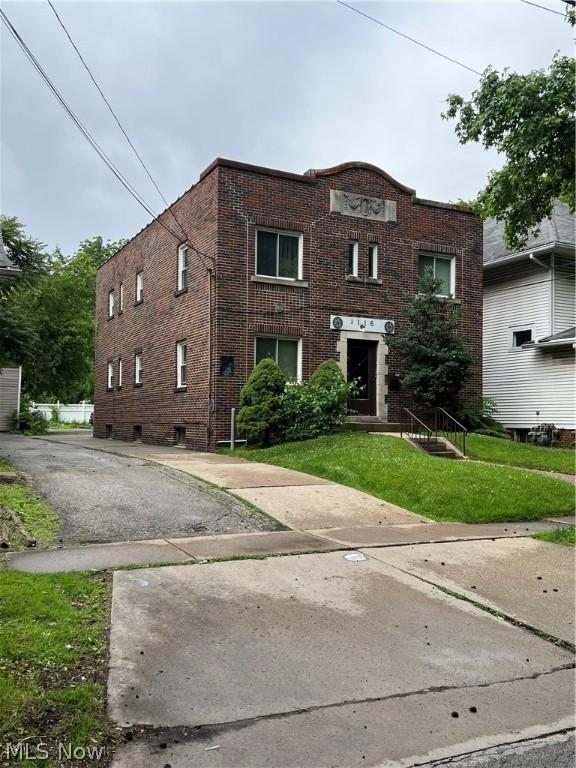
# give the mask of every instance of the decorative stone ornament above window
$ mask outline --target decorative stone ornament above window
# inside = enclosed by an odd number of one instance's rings
[[[354,217],[387,222],[397,220],[396,213],[396,202],[379,198],[370,197],[336,190],[330,190],[330,212],[337,212],[345,215]]]

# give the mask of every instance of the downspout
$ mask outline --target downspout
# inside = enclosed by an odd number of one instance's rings
[[[549,326],[549,335],[554,334],[554,260],[553,253],[550,260],[550,266],[541,261],[531,252],[529,255],[529,260],[539,266],[548,271],[550,276],[550,298],[549,311],[550,315]]]
[[[207,436],[207,450],[209,450],[212,436],[212,415],[214,407],[213,386],[212,335],[212,283],[214,275],[212,266],[206,268],[208,279],[208,356],[209,364],[208,401]]]

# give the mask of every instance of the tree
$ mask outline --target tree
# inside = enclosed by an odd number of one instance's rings
[[[574,212],[575,206],[574,169],[575,165],[574,125],[575,60],[570,57],[556,55],[547,71],[537,70],[524,75],[505,71],[500,73],[489,67],[482,75],[479,87],[468,101],[456,94],[448,95],[448,110],[442,115],[444,119],[457,119],[455,130],[461,143],[478,142],[486,148],[494,148],[506,159],[503,167],[490,173],[486,187],[479,193],[474,207],[483,218],[495,218],[504,222],[504,235],[509,248],[522,249],[530,233],[538,233],[538,225],[551,214],[555,197],[564,200]]]
[[[240,403],[241,409],[238,416],[238,429],[246,438],[249,443],[266,446],[270,443],[272,436],[280,425],[282,396],[286,386],[286,378],[282,370],[275,361],[270,358],[265,358],[258,363],[250,375],[240,394]]]
[[[70,402],[92,398],[95,319],[95,284],[97,267],[121,246],[122,242],[104,242],[100,236],[81,243],[76,253],[68,259],[58,249],[50,256],[43,274],[31,284],[19,288],[12,293],[10,300],[14,311],[27,318],[38,340],[34,356],[23,361],[23,388],[34,400],[55,399]]]
[[[26,286],[30,286],[42,275],[46,265],[47,256],[44,250],[44,244],[25,235],[24,228],[17,218],[1,215],[0,220],[0,234],[7,256],[22,272],[16,280],[0,280],[0,367],[16,366],[34,358],[38,350],[40,340],[34,329],[34,325],[31,319],[13,300],[14,293]]]
[[[470,373],[473,358],[458,330],[460,315],[459,307],[453,302],[437,295],[441,284],[428,269],[419,282],[419,292],[405,311],[406,322],[397,335],[388,337],[389,346],[399,354],[399,377],[403,387],[411,390],[416,404],[426,409],[438,406],[456,411],[461,390]]]

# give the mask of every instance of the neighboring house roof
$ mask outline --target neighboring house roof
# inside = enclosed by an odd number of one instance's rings
[[[532,251],[540,251],[559,246],[574,249],[576,240],[575,235],[576,218],[570,211],[569,207],[559,201],[555,201],[550,218],[543,221],[539,226],[539,232],[537,236],[530,236],[523,250],[518,255],[528,254]],[[495,219],[489,219],[484,222],[484,253],[483,260],[485,266],[513,257],[517,254],[505,245],[503,234],[505,225]]]
[[[0,277],[18,277],[21,273],[21,271],[8,257],[0,234]]]
[[[574,344],[576,341],[576,326],[575,326],[560,332],[540,339],[535,343],[538,345],[561,346]]]

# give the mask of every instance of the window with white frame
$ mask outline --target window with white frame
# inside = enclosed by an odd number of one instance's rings
[[[183,243],[178,249],[178,265],[177,286],[177,290],[182,290],[188,287],[188,267],[189,247]]]
[[[522,349],[524,345],[532,342],[532,327],[524,327],[526,328],[516,329],[512,331],[512,345],[513,349]]]
[[[142,361],[142,353],[135,353],[134,360],[134,383],[138,385],[142,383],[142,372],[143,368]]]
[[[302,235],[295,233],[258,229],[256,233],[256,275],[296,280],[302,279]]]
[[[280,367],[284,372],[287,378],[296,381],[300,380],[301,376],[301,353],[300,340],[292,338],[272,337],[257,337],[255,345],[255,364],[266,358],[272,358]]]
[[[187,341],[182,341],[177,343],[176,348],[177,377],[177,388],[183,388],[187,386]]]
[[[454,261],[453,257],[428,254],[420,254],[418,266],[418,275],[420,280],[427,275],[431,274],[439,283],[438,291],[437,295],[445,297],[453,297],[455,293],[455,276]]]
[[[118,360],[118,370],[117,374],[118,384],[117,383],[118,388],[122,388],[123,374],[123,362],[121,357],[119,357]]]
[[[108,318],[110,318],[114,316],[114,302],[115,304],[114,295],[114,291],[113,289],[108,292]]]
[[[358,275],[358,241],[350,241],[348,244],[348,255],[347,272],[348,276],[357,277]]]
[[[136,274],[135,295],[135,299],[136,303],[143,301],[143,271],[141,271]]]
[[[372,279],[377,279],[378,275],[378,246],[374,244],[368,245],[368,277]]]
[[[112,361],[109,361],[107,365],[107,387],[108,389],[112,389],[113,385],[113,378],[114,374],[113,363]]]
[[[119,287],[118,306],[119,312],[122,312],[124,308],[124,287],[123,283],[119,283]]]

